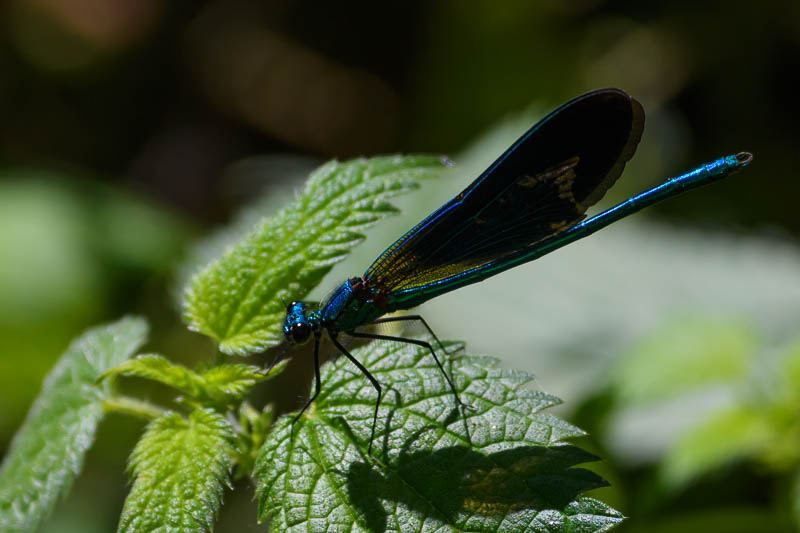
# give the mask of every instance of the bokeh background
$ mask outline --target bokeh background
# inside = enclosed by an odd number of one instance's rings
[[[488,353],[537,374],[539,387],[566,400],[558,413],[591,432],[583,443],[605,460],[594,467],[613,483],[594,494],[631,517],[618,531],[795,531],[800,523],[800,326],[800,219],[797,215],[800,127],[800,3],[793,0],[708,2],[554,1],[325,2],[321,1],[9,0],[0,3],[0,454],[6,448],[49,368],[71,339],[88,326],[132,312],[146,314],[153,328],[149,349],[190,364],[212,356],[211,343],[185,330],[179,318],[180,290],[188,272],[233,235],[289,200],[310,169],[330,158],[417,151],[449,154],[459,165],[403,204],[406,214],[385,223],[320,287],[319,298],[343,277],[361,272],[374,256],[415,221],[459,190],[543,113],[583,91],[609,86],[621,87],[642,101],[648,124],[637,157],[603,203],[608,205],[699,163],[742,150],[754,152],[754,164],[740,175],[656,207],[542,260],[437,300],[421,310],[441,336],[467,340],[470,351]],[[143,428],[140,422],[117,417],[104,422],[82,477],[42,530],[51,532],[112,530],[126,493],[125,457]],[[277,388],[262,393],[285,410],[297,407],[310,382],[310,361],[301,351]],[[227,496],[217,531],[259,531],[247,482]],[[130,391],[158,401],[166,391],[132,382]]]

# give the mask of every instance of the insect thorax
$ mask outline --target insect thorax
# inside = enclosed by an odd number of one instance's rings
[[[321,310],[322,325],[332,332],[339,331],[349,331],[361,325],[371,322],[388,311],[387,306],[387,297],[381,287],[370,283],[358,277],[354,277],[347,280],[332,294]]]

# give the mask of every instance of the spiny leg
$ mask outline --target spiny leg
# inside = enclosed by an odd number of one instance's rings
[[[277,353],[270,365],[260,373],[268,376],[272,370],[282,359],[285,352],[281,351],[282,352]]]
[[[380,318],[373,321],[368,325],[392,322],[405,321],[417,321],[421,322],[428,332],[435,340],[444,354],[449,355],[442,343],[432,329],[421,315],[406,315],[403,316]]]
[[[319,352],[320,336],[316,335],[314,342],[314,366],[316,382],[315,385],[315,392],[292,422],[292,427],[303,414],[307,408],[311,405],[320,393],[321,389],[320,364],[319,363]]]
[[[462,402],[454,385],[446,371],[436,355],[434,350],[431,344],[425,341],[401,337],[351,331],[346,333],[352,337],[393,341],[414,344],[428,349],[431,353],[438,367],[444,376],[456,400],[458,405],[466,407],[471,409],[472,407]]]
[[[403,316],[380,318],[369,323],[368,325],[393,322],[406,321],[419,321],[434,339],[445,356],[450,355],[445,348],[443,344],[424,318],[420,315],[405,315]],[[453,385],[443,366],[437,358],[430,345],[425,345],[431,350],[439,368],[445,376],[452,391],[457,400],[458,404],[473,410],[471,405],[462,402],[457,394]],[[411,339],[401,338],[405,342],[411,342]]]
[[[368,449],[368,455],[372,456],[371,451],[374,438],[377,421],[377,416],[380,403],[382,396],[382,388],[378,381],[371,374],[356,358],[349,353],[335,337],[330,338],[339,351],[349,359],[368,379],[379,395],[375,404],[371,434]]]

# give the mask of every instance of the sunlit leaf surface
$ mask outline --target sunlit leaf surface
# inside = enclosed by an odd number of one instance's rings
[[[91,329],[73,342],[45,380],[40,394],[33,405],[22,427],[16,435],[0,469],[0,532],[34,531],[41,519],[51,511],[58,497],[63,496],[82,467],[85,454],[94,442],[96,428],[103,415],[103,401],[111,391],[110,383],[94,384],[98,377],[110,368],[119,364],[133,354],[145,340],[148,328],[144,320],[137,318],[125,318],[115,323]]]
[[[250,233],[193,278],[185,294],[184,315],[190,327],[215,339],[224,353],[244,355],[276,345],[282,341],[281,326],[288,302],[303,299],[331,268],[365,237],[360,231],[398,210],[389,202],[391,198],[415,188],[418,180],[435,175],[443,165],[441,158],[427,156],[392,156],[328,163],[314,172],[303,190],[293,203],[259,225]]]
[[[260,519],[269,520],[273,531],[326,531],[342,529],[357,531],[603,531],[622,520],[622,515],[603,504],[580,496],[583,492],[607,484],[595,474],[574,466],[597,459],[566,441],[583,434],[578,428],[541,411],[560,402],[556,397],[524,388],[533,377],[526,373],[496,368],[492,358],[456,354],[448,364],[462,399],[473,407],[460,414],[452,395],[429,352],[410,345],[374,343],[353,351],[355,355],[385,387],[373,449],[374,459],[367,455],[376,393],[364,376],[344,357],[323,367],[321,395],[293,428],[290,415],[281,419],[264,445],[255,468]]]
[[[229,485],[229,476],[232,465],[234,430],[223,416],[211,410],[201,409],[194,411],[186,418],[176,413],[168,413],[152,422],[134,450],[130,462],[134,483],[124,507],[118,531],[133,533],[148,531],[212,531],[215,517],[221,504],[224,488]]]
[[[285,362],[280,363],[271,369],[269,374],[265,374],[262,368],[253,365],[237,364],[226,364],[193,370],[172,362],[158,354],[146,354],[127,361],[105,373],[104,377],[115,375],[135,376],[153,380],[172,387],[199,401],[212,405],[226,405],[243,397],[258,383],[276,375],[285,367]]]

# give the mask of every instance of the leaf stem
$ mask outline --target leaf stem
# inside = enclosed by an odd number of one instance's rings
[[[163,408],[145,401],[125,396],[112,396],[107,398],[103,402],[103,408],[106,413],[111,412],[125,414],[149,420],[155,419],[161,416],[166,412]]]

